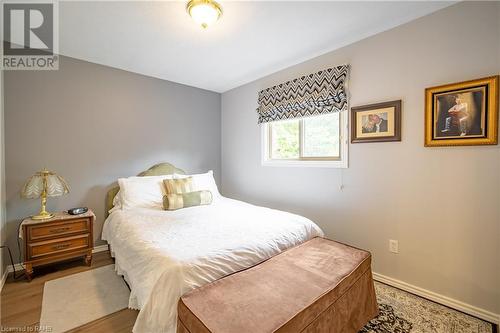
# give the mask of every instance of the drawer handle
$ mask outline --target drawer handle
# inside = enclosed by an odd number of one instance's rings
[[[59,250],[67,248],[72,244],[68,243],[65,243],[67,244],[58,244],[53,246],[52,249],[55,250]]]
[[[64,232],[70,230],[70,227],[61,227],[63,228],[51,229],[50,232],[53,233],[59,233]]]

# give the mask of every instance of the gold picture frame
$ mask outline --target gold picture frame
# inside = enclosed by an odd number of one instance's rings
[[[427,88],[425,92],[425,147],[442,146],[496,145],[498,141],[499,87],[499,75],[473,80]]]

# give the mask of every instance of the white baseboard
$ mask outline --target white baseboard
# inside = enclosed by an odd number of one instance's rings
[[[95,246],[92,251],[92,253],[96,253],[103,252],[108,250],[108,245],[106,244],[103,245]]]
[[[1,291],[2,290],[7,278],[9,273],[8,269],[5,269],[5,270],[1,278],[0,285],[0,293]]]
[[[14,264],[16,272],[19,271],[24,270],[24,266],[20,263],[15,263],[17,264]],[[7,273],[12,273],[14,271],[12,267],[13,266],[9,264],[7,267]]]
[[[96,253],[103,252],[108,250],[108,245],[106,244],[98,246],[97,246],[93,248],[92,253]],[[21,263],[18,263],[14,265],[17,272],[18,271],[25,270]],[[12,265],[9,264],[7,267],[6,273],[12,273],[13,271]],[[1,291],[1,287],[0,289]]]
[[[408,292],[422,297],[449,307],[463,312],[498,325],[500,324],[500,315],[477,307],[451,298],[410,284],[384,275],[373,272],[373,276],[374,280],[381,282],[394,287]]]

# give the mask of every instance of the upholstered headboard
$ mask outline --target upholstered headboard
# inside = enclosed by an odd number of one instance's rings
[[[185,174],[185,172],[169,163],[160,163],[153,166],[147,170],[142,172],[137,175],[140,176],[151,176],[170,175],[175,173],[178,174]],[[106,195],[105,208],[105,217],[109,216],[109,210],[113,208],[113,201],[115,197],[119,190],[119,186],[115,186],[109,190]]]

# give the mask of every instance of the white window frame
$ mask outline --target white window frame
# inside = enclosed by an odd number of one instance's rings
[[[296,159],[284,160],[272,159],[270,153],[270,148],[271,146],[269,141],[270,137],[270,123],[265,123],[261,124],[261,163],[263,166],[282,167],[312,167],[335,168],[348,168],[348,113],[344,111],[339,114],[340,118],[339,122],[340,132],[340,136],[339,140],[340,146],[340,158],[334,160],[320,159]]]

